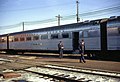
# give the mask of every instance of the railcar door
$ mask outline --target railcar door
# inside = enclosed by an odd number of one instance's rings
[[[100,23],[101,37],[101,50],[104,54],[107,50],[107,21],[105,21],[103,22]]]
[[[7,35],[7,50],[9,50],[9,35]]]
[[[73,32],[72,34],[72,38],[73,48],[74,52],[76,50],[78,50],[79,40],[79,32]]]

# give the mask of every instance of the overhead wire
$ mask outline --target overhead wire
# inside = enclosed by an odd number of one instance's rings
[[[114,6],[116,4],[116,3],[119,4],[116,2],[111,5],[113,5],[112,7],[108,7],[106,8],[105,6],[105,9],[101,9],[100,7],[100,9],[96,9],[92,11],[88,12],[84,12],[79,14],[80,16],[80,17],[84,18],[96,16],[105,15],[112,13],[119,13],[120,9],[120,6],[118,5]],[[6,12],[20,11],[27,10],[37,9],[42,8],[54,7],[59,5],[60,6],[67,5],[65,4],[70,5],[74,3],[72,2],[68,3],[60,4],[57,4],[49,6],[36,7],[23,9],[13,10],[9,10]],[[51,18],[51,19],[42,20],[38,21],[29,21],[23,22],[26,24],[24,25],[29,25],[40,24],[52,22],[56,21],[56,19],[55,18]],[[0,26],[0,29],[9,29],[19,27],[21,26],[21,23],[12,25],[4,26]],[[66,16],[63,16],[61,20],[70,20],[76,17],[76,15],[70,15]],[[1,12],[5,12],[7,11],[0,11]]]
[[[56,4],[47,6],[41,6],[35,7],[25,8],[19,9],[7,10],[8,11],[2,10],[4,11],[1,10],[0,12],[4,12],[2,13],[7,12],[12,12],[25,11],[33,10],[38,9],[39,9],[43,8],[41,9],[46,8],[54,7],[58,6],[71,5],[73,4],[73,2],[69,2],[69,3],[60,4]]]
[[[79,14],[80,17],[84,18],[96,16],[105,15],[113,13],[119,13],[120,9],[120,6],[116,6],[116,7],[107,8],[103,9],[97,11],[97,10],[92,12],[88,12]],[[42,20],[38,21],[27,21],[23,23],[26,25],[32,25],[39,24],[48,23],[56,21],[56,19],[55,18],[51,18],[51,19]],[[19,23],[17,24],[5,26],[0,26],[0,29],[7,29],[16,28],[22,26],[22,23]],[[76,17],[76,15],[70,15],[68,16],[64,16],[63,15],[62,20],[70,20]]]

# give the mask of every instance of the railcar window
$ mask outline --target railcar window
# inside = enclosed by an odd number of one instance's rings
[[[88,37],[88,31],[84,31],[83,33],[83,37]]]
[[[31,41],[33,39],[30,37],[26,37],[26,41]]]
[[[5,42],[5,39],[1,39],[1,42]]]
[[[118,28],[118,32],[120,35],[120,28]]]
[[[18,41],[18,38],[14,38],[14,41]]]
[[[0,44],[2,42],[0,37]]]
[[[96,37],[100,36],[99,31],[97,30],[89,30],[89,37]]]
[[[1,41],[0,42],[3,42],[1,43],[6,42],[7,42],[7,37],[3,37],[0,39]]]
[[[69,33],[63,33],[62,36],[62,38],[69,38]]]
[[[51,34],[51,39],[58,39],[58,34]]]
[[[26,38],[22,37],[21,36],[20,41],[25,41],[25,39]]]
[[[119,29],[115,28],[108,28],[107,31],[108,36],[117,36],[119,33]]]
[[[80,38],[83,37],[83,32],[81,30],[79,33]]]
[[[9,39],[10,42],[13,42],[14,41],[14,37],[12,36],[10,36]]]
[[[41,39],[48,39],[48,35],[44,34],[46,35],[41,35]]]
[[[39,36],[33,36],[33,40],[39,40]]]
[[[18,38],[14,38],[14,41],[18,41]]]

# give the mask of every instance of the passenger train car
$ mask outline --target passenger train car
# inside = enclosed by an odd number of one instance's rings
[[[85,52],[88,54],[92,53],[93,54],[119,54],[120,56],[119,50],[120,52],[120,16],[117,16],[113,18],[101,19],[100,19],[89,21],[64,25],[51,27],[39,29],[32,30],[20,32],[12,33],[8,34],[0,35],[0,51],[10,52],[14,53],[14,52],[18,53],[16,52],[57,52],[58,50],[58,46],[59,41],[63,41],[64,45],[64,52],[69,53],[70,53],[74,52],[78,50],[78,44],[81,39],[84,39],[85,43]]]

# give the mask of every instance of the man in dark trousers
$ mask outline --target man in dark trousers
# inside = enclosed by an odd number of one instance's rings
[[[63,56],[63,52],[64,46],[61,40],[58,45],[59,54],[59,58],[62,58]]]
[[[81,55],[80,58],[80,63],[84,62],[85,64],[86,62],[84,56],[85,47],[85,43],[83,39],[82,40],[79,44],[79,50]]]

